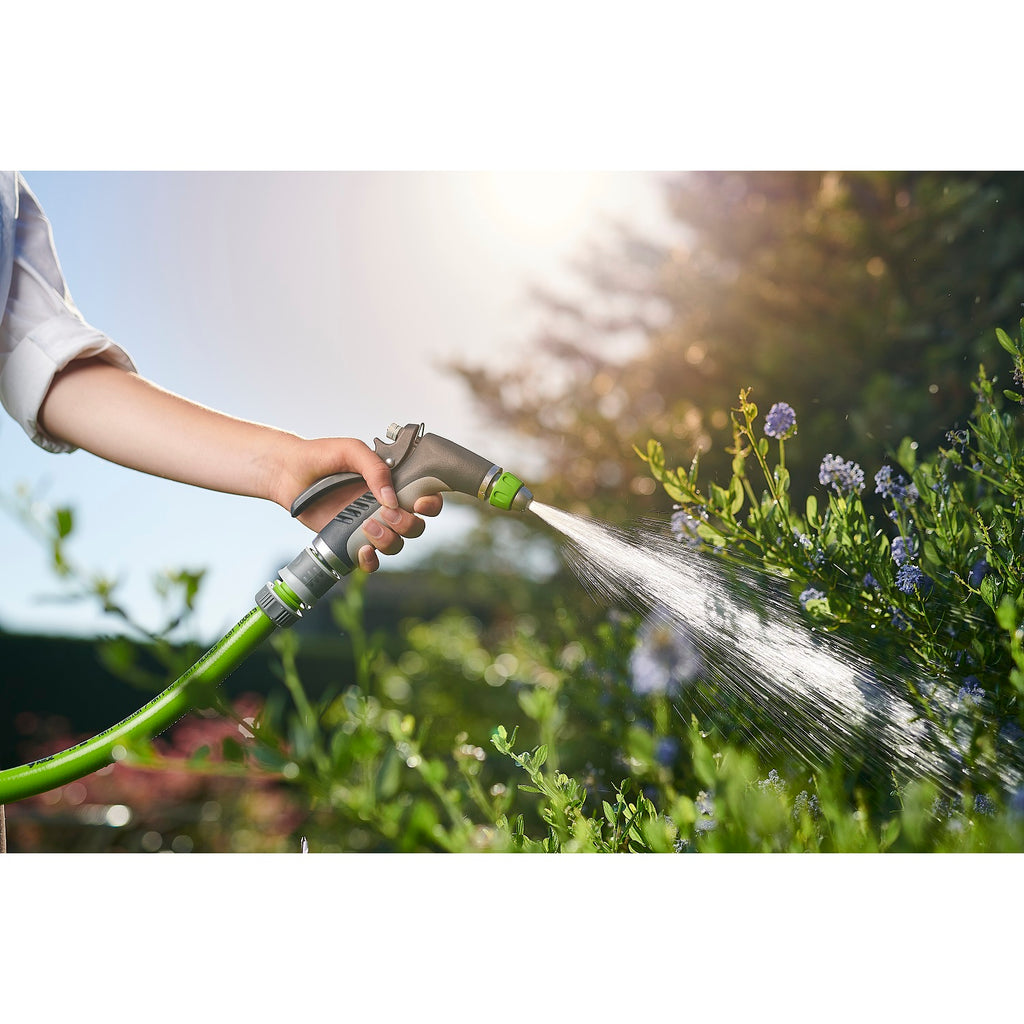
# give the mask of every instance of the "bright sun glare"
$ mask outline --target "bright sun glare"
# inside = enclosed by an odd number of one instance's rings
[[[484,174],[481,184],[482,197],[489,212],[509,232],[535,241],[555,239],[576,231],[592,212],[594,204],[602,191],[600,174],[573,172],[503,172]]]

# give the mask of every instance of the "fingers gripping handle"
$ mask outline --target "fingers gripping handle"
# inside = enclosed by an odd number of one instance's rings
[[[391,527],[380,517],[381,507],[369,490],[350,504],[319,532],[315,546],[340,576],[353,570],[357,564],[359,549],[370,542],[362,528],[370,519],[374,519],[387,529]],[[399,504],[411,512],[418,498],[452,489],[437,477],[419,477],[402,486],[397,473],[393,477]]]
[[[510,475],[473,452],[436,435],[422,433],[422,425],[409,424],[404,428],[389,428],[388,435],[394,443],[389,446],[375,439],[376,453],[392,468],[392,481],[400,506],[411,512],[420,497],[448,491],[456,491],[482,499],[488,498],[498,507],[509,508],[509,504],[496,500],[491,493],[501,490],[496,483]],[[257,595],[258,606],[278,624],[289,624],[299,618],[302,607],[312,607],[340,579],[357,566],[359,550],[370,541],[361,528],[372,518],[388,528],[380,518],[381,506],[368,490],[345,508],[318,533],[313,542],[279,572],[280,583],[295,599],[298,610],[286,605],[270,584]],[[366,480],[355,473],[337,473],[318,481],[297,498],[292,507],[292,515],[296,516],[336,487]]]
[[[413,424],[398,433],[393,457],[387,446],[377,443],[378,454],[387,455],[399,504],[411,512],[419,497],[454,490],[480,499],[501,470],[486,459],[448,440],[432,434],[421,434]],[[338,575],[345,575],[356,567],[359,549],[369,542],[361,527],[372,517],[388,528],[380,518],[380,505],[369,490],[345,508],[319,532],[312,546],[317,555]],[[295,516],[333,488],[362,478],[352,474],[335,474],[316,483],[298,498],[291,509]]]

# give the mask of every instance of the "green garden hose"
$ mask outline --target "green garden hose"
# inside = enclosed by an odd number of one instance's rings
[[[257,605],[188,670],[149,703],[119,723],[70,749],[21,766],[0,771],[0,806],[62,786],[102,768],[126,755],[131,746],[161,733],[194,708],[278,628],[292,625],[356,565],[359,548],[367,542],[359,527],[382,510],[369,491],[346,507],[320,531],[310,546],[281,570],[280,578],[264,586],[256,596]],[[420,496],[447,491],[463,493],[505,510],[526,511],[534,498],[519,478],[449,440],[423,432],[423,424],[391,425],[388,430],[389,444],[375,438],[375,451],[392,470],[392,479],[401,505],[410,510]],[[333,489],[363,479],[352,473],[326,476],[298,497],[291,510],[294,516]]]
[[[161,733],[193,709],[202,698],[218,685],[268,637],[277,629],[277,624],[259,608],[254,608],[178,679],[143,707],[122,721],[84,742],[29,764],[0,771],[0,804],[13,802],[59,787],[93,772],[121,758],[132,745]],[[287,600],[289,595],[282,592],[278,595]]]

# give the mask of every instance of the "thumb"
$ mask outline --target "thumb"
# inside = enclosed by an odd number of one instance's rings
[[[378,455],[364,443],[355,439],[341,439],[346,446],[345,461],[352,470],[359,473],[365,480],[369,489],[380,504],[385,507],[399,508],[397,496],[394,488],[390,469]]]

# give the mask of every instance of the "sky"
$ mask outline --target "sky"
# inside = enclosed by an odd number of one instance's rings
[[[127,350],[141,374],[172,391],[221,411],[310,436],[383,437],[389,422],[419,422],[525,477],[533,454],[491,431],[463,386],[442,364],[457,357],[493,367],[524,352],[540,313],[527,294],[532,284],[572,288],[570,262],[620,218],[656,234],[667,222],[654,173],[518,172],[22,171],[46,211],[69,289],[84,318]],[[187,487],[113,466],[84,452],[56,456],[36,448],[9,417],[0,418],[4,494],[25,486],[42,507],[72,506],[76,523],[67,553],[76,566],[120,579],[122,598],[149,627],[162,621],[151,579],[164,569],[207,569],[193,630],[200,639],[215,639],[250,609],[255,592],[313,536],[271,503]],[[0,529],[5,564],[19,584],[0,595],[0,629],[51,634],[92,634],[116,627],[88,603],[51,600],[64,591],[49,567],[47,553],[14,518],[5,514]],[[452,497],[441,516],[428,522],[425,536],[385,562],[384,571],[410,565],[469,525],[467,501]]]

